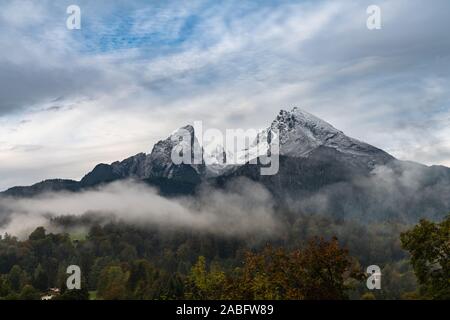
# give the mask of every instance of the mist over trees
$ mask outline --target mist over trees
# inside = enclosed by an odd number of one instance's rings
[[[55,299],[372,299],[448,299],[450,290],[445,279],[449,280],[448,251],[449,218],[440,223],[423,221],[416,227],[384,223],[369,226],[313,215],[297,217],[294,221],[289,221],[290,228],[279,238],[266,239],[250,236],[233,237],[204,232],[132,225],[119,220],[109,221],[93,214],[80,217],[65,216],[53,219],[52,224],[71,232],[49,233],[42,227],[35,229],[25,241],[6,234],[0,239],[0,299],[39,299],[53,288],[61,289]],[[368,290],[365,284],[365,268],[373,263],[382,268],[382,290]],[[66,267],[73,264],[79,265],[82,271],[82,290],[67,290],[65,283],[67,278]]]

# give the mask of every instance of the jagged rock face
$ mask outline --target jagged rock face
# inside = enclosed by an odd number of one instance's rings
[[[210,178],[217,177],[227,172],[235,166],[230,163],[230,159],[233,159],[233,155],[230,151],[226,151],[223,145],[217,144],[204,150],[203,156],[205,164],[205,174],[206,178]]]
[[[123,178],[130,177],[135,177],[140,179],[145,176],[145,161],[147,157],[145,153],[140,153],[136,155],[126,159],[120,162],[115,162],[111,164],[112,170],[113,173]]]
[[[202,179],[218,177],[245,171],[245,165],[241,171],[234,165],[227,164],[228,154],[222,146],[215,146],[208,153],[204,153],[195,136],[194,127],[186,126],[175,131],[167,139],[157,142],[148,156],[142,153],[119,162],[115,162],[110,165],[102,164],[97,166],[80,181],[83,186],[89,186],[125,178],[148,179],[160,178],[199,183]],[[242,157],[253,159],[265,154],[271,141],[269,132],[278,132],[279,138],[279,152],[281,156],[301,159],[309,157],[314,154],[314,161],[322,162],[326,160],[344,163],[346,167],[358,168],[358,173],[364,168],[369,170],[378,164],[384,164],[394,159],[391,155],[377,148],[349,137],[326,122],[295,107],[292,111],[281,111],[269,127],[258,135],[256,140],[249,150],[242,151]],[[174,150],[185,147],[187,142],[191,151],[190,158],[193,162],[195,155],[202,157],[198,164],[174,164],[171,157]],[[328,158],[330,152],[323,154],[327,148],[336,151],[332,160]],[[316,154],[322,154],[323,159],[319,159]]]
[[[305,192],[315,192],[328,185],[350,181],[356,177],[360,177],[369,176],[372,170],[364,161],[355,161],[354,156],[349,154],[345,154],[333,148],[323,146],[319,146],[312,150],[307,157],[296,157],[280,155],[279,172],[275,175],[261,175],[259,165],[246,164],[229,173],[218,178],[219,184],[222,184],[236,177],[246,177],[261,183],[276,196],[279,198],[286,196],[296,197]]]
[[[200,182],[205,169],[204,163],[194,164],[193,161],[195,154],[202,156],[202,151],[195,136],[194,128],[191,126],[186,126],[175,131],[171,136],[164,140],[158,142],[153,148],[152,152],[148,155],[141,153],[120,162],[115,162],[110,165],[104,164],[99,164],[81,180],[82,187],[88,187],[121,179],[132,178],[141,180],[156,181],[167,185],[167,180],[196,185]],[[172,160],[172,152],[178,150],[181,155],[184,147],[189,147],[183,150],[191,150],[191,154],[192,164],[175,164]],[[188,142],[189,146],[184,145]]]
[[[145,160],[145,171],[144,178],[160,177],[169,178],[178,178],[184,175],[183,173],[187,174],[187,178],[190,180],[198,178],[203,175],[205,168],[203,160],[203,152],[195,135],[194,128],[189,125],[176,130],[167,140],[160,141],[155,145],[152,151]],[[189,154],[190,163],[184,164],[174,164],[172,157],[172,152],[177,153],[180,158],[183,156],[183,150],[190,150],[190,156]]]
[[[394,159],[393,157],[382,150],[360,141],[347,136],[343,132],[338,130],[328,123],[308,113],[297,108],[294,108],[290,111],[281,110],[280,112],[269,128],[263,131],[258,137],[258,143],[264,142],[268,140],[268,132],[278,132],[279,136],[279,153],[284,156],[298,158],[308,157],[312,152],[320,147],[326,147],[334,149],[343,154],[352,156],[355,159],[366,162],[370,168],[377,164],[384,164]]]
[[[348,175],[343,172],[350,172],[356,174],[367,173],[377,164],[384,164],[395,159],[384,151],[349,137],[326,122],[298,108],[289,111],[281,110],[268,128],[260,133],[249,149],[240,151],[240,158],[253,159],[266,154],[271,138],[271,132],[276,130],[279,135],[279,152],[283,159],[295,159],[297,160],[282,161],[279,174],[274,177],[261,178],[270,189],[286,190],[298,185],[308,189],[318,184],[322,185],[334,181],[339,177],[344,180]],[[173,181],[184,184],[194,187],[204,179],[217,179],[221,181],[237,175],[252,176],[261,169],[258,165],[240,165],[230,164],[225,160],[233,158],[232,154],[221,146],[216,146],[205,152],[199,144],[192,126],[188,125],[175,131],[166,139],[155,144],[150,154],[141,153],[121,161],[110,164],[99,164],[79,182],[64,183],[47,181],[45,190],[54,190],[66,189],[75,190],[121,179],[132,178],[140,180],[155,181],[168,185]],[[190,147],[192,160],[200,155],[195,164],[173,164],[172,155],[174,150],[180,151],[187,143]],[[38,192],[44,188],[37,185],[29,190],[25,188],[15,189],[14,194]],[[324,163],[335,169],[326,172],[322,170]]]

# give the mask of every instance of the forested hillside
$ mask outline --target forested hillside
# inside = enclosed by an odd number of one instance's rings
[[[86,215],[82,217],[64,217],[53,219],[52,225],[68,232],[49,233],[42,227],[37,228],[25,241],[5,234],[0,241],[0,298],[5,299],[39,299],[52,290],[60,289],[53,299],[286,299],[371,299],[448,298],[450,289],[444,278],[449,279],[449,250],[450,218],[440,224],[424,221],[412,229],[408,226],[385,224],[365,226],[313,216],[302,216],[292,223],[289,231],[282,237],[267,239],[248,236],[237,238],[190,231],[172,230],[133,226],[120,221],[104,221],[98,217]],[[382,268],[382,289],[370,291],[366,287],[365,268],[375,263]],[[80,265],[82,272],[82,290],[65,290],[67,265]],[[431,270],[427,269],[431,262],[435,267]]]

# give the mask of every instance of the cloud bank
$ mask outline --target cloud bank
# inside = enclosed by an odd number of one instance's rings
[[[0,199],[0,216],[4,216],[4,222],[0,230],[0,234],[8,233],[22,237],[25,237],[38,226],[44,226],[52,230],[50,218],[65,216],[81,216],[85,214],[97,214],[107,219],[117,219],[140,226],[155,226],[164,228],[187,229],[229,236],[257,235],[272,236],[280,231],[280,224],[276,220],[274,216],[272,199],[268,191],[261,186],[247,180],[242,179],[231,184],[224,190],[217,190],[204,186],[197,197],[172,198],[168,199],[158,195],[155,190],[144,184],[131,181],[116,182],[97,189],[78,193],[57,193],[47,194],[31,199]]]
[[[435,220],[439,221],[450,213],[450,169],[443,167],[429,167],[409,162],[399,162],[386,166],[378,166],[371,172],[370,176],[359,176],[350,181],[336,183],[324,187],[319,190],[305,195],[288,198],[288,206],[292,212],[330,216],[348,221],[356,221],[369,225],[375,222],[385,221],[416,224],[422,218]]]

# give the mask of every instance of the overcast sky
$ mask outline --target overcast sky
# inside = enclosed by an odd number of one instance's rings
[[[154,143],[167,137],[174,129],[201,119],[207,127],[228,128],[262,128],[268,126],[281,108],[288,109],[297,106],[322,118],[349,135],[377,146],[397,157],[427,164],[450,165],[450,4],[449,0],[334,1],[176,1],[16,1],[2,0],[0,9],[0,190],[16,185],[27,185],[49,178],[80,178],[98,163],[109,163],[142,152],[150,152]],[[67,30],[66,7],[76,3],[81,9],[81,30]],[[373,3],[381,8],[382,30],[368,30],[366,9]]]

